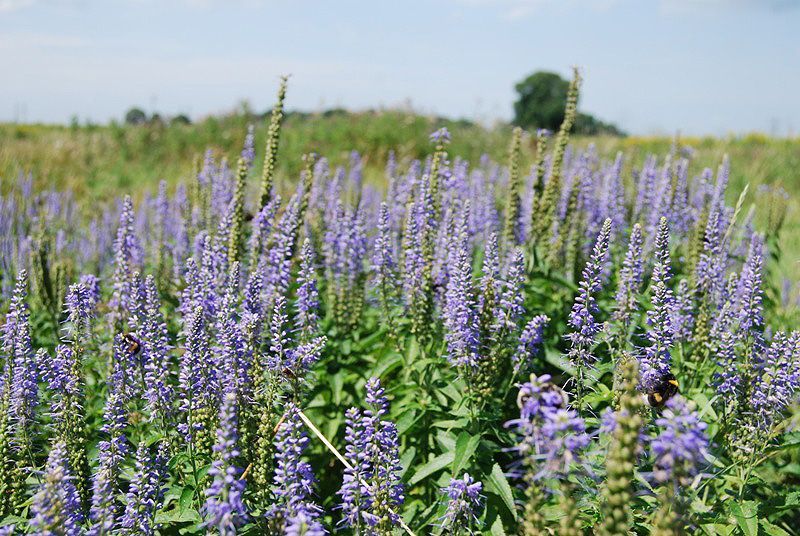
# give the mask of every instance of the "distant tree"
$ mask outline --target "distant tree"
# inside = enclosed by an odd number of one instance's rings
[[[625,133],[613,124],[602,121],[589,114],[579,112],[576,118],[574,128],[574,132],[584,135],[592,136],[605,134],[615,136],[625,136]]]
[[[138,108],[134,107],[129,110],[125,115],[125,120],[126,124],[133,125],[141,125],[147,122],[147,117],[144,111]]]
[[[515,85],[518,98],[514,105],[515,118],[513,123],[524,128],[545,128],[551,130],[557,130],[563,120],[569,82],[556,73],[544,71],[537,71]]]
[[[171,118],[171,125],[191,125],[191,120],[187,115],[183,114],[179,114]]]
[[[331,117],[335,117],[346,116],[349,112],[345,109],[337,107],[338,108],[331,108],[326,110],[322,112],[322,116],[326,118]]]
[[[164,121],[162,117],[159,113],[156,112],[151,116],[149,120],[149,124],[155,126],[162,126],[164,125]]]
[[[544,71],[537,71],[515,85],[518,97],[514,105],[514,124],[527,129],[544,128],[555,132],[563,122],[569,82],[556,73]],[[607,134],[614,135],[625,135],[620,129],[612,124],[601,121],[589,114],[579,113],[574,126],[574,133],[589,135]]]

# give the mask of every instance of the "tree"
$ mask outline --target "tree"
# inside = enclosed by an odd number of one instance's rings
[[[556,73],[544,71],[537,71],[515,85],[518,98],[514,105],[514,124],[526,129],[543,128],[553,131],[557,131],[563,121],[569,82]],[[606,123],[589,114],[579,112],[573,128],[575,133],[586,135],[599,135],[606,134],[616,136],[625,135],[617,126],[610,123]]]
[[[151,116],[149,120],[149,124],[155,126],[164,126],[164,122],[165,123],[163,118],[160,114],[156,112]]]
[[[607,123],[598,119],[592,115],[579,112],[577,115],[574,127],[575,132],[583,135],[592,136],[600,135],[625,136],[625,133],[612,123]]]
[[[190,125],[191,121],[189,117],[185,114],[179,114],[171,118],[171,125]]]
[[[515,89],[518,94],[518,99],[514,104],[515,124],[527,129],[534,128],[545,128],[554,131],[558,129],[563,120],[569,82],[556,73],[543,71],[537,71],[515,85]]]
[[[147,122],[147,117],[144,111],[138,108],[134,107],[129,110],[125,115],[125,120],[126,124],[133,125],[141,125]]]

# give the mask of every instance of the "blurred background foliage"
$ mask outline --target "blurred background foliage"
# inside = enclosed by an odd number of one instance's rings
[[[32,173],[35,188],[71,189],[90,201],[101,202],[128,192],[135,198],[155,193],[162,178],[173,184],[192,175],[206,148],[234,160],[241,147],[249,125],[255,125],[256,147],[262,148],[266,138],[266,114],[255,114],[244,103],[233,113],[208,117],[192,123],[184,115],[168,119],[155,115],[143,118],[135,113],[138,124],[82,125],[76,121],[70,126],[0,124],[0,192],[6,191],[9,182],[20,173]],[[333,165],[347,164],[352,150],[362,153],[365,180],[380,189],[384,184],[384,169],[391,150],[400,161],[424,157],[430,153],[429,133],[446,125],[452,133],[451,154],[476,162],[485,153],[497,161],[505,161],[512,127],[506,123],[487,127],[470,121],[445,119],[398,110],[351,112],[335,109],[319,113],[288,112],[283,132],[278,163],[278,177],[286,183],[295,179],[303,165],[300,155],[313,151],[328,158]],[[610,136],[575,136],[573,143],[580,148],[595,143],[600,154],[609,155],[621,150],[625,157],[624,177],[630,177],[649,154],[664,155],[673,147],[692,158],[691,174],[699,174],[705,166],[715,170],[727,153],[731,160],[731,192],[739,192],[749,184],[742,211],[754,209],[756,225],[763,230],[771,228],[776,216],[786,209],[786,220],[779,244],[782,254],[776,277],[800,281],[800,193],[800,138],[773,138],[758,134],[718,138]],[[524,170],[533,162],[535,136],[526,136],[523,149]]]

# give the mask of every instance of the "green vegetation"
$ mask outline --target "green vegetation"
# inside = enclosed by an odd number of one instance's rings
[[[515,89],[518,95],[517,100],[514,104],[514,124],[528,129],[543,128],[552,131],[558,130],[564,119],[570,83],[555,72],[537,71],[515,85]],[[574,133],[580,135],[606,135],[619,136],[625,134],[615,125],[604,122],[589,114],[578,112],[574,120]]]
[[[571,138],[581,81],[577,71],[568,89],[563,123],[554,137],[503,125],[492,129],[398,112],[306,115],[284,113],[285,78],[269,115],[235,114],[194,124],[138,114],[123,127],[3,126],[0,292],[7,301],[0,347],[0,533],[91,534],[352,534],[356,536],[544,534],[789,534],[798,519],[798,394],[800,390],[800,309],[782,306],[776,259],[794,276],[796,247],[780,238],[786,214],[793,237],[798,217],[789,197],[797,142],[751,137],[722,140]]]
[[[5,191],[5,184],[19,173],[33,173],[35,187],[70,188],[91,200],[103,200],[129,192],[135,199],[147,192],[154,193],[161,178],[173,184],[192,175],[206,148],[229,157],[232,169],[250,123],[255,126],[256,147],[265,147],[269,113],[257,116],[238,113],[222,117],[210,117],[194,123],[92,126],[20,125],[0,123],[0,191]],[[488,129],[468,121],[455,121],[392,110],[350,113],[339,109],[317,114],[287,113],[281,139],[281,151],[288,156],[314,152],[327,156],[334,164],[346,164],[353,149],[365,156],[363,164],[366,180],[380,186],[390,149],[402,160],[425,157],[429,148],[428,134],[443,125],[452,133],[451,151],[475,163],[484,152],[497,161],[505,161],[512,127],[503,124]],[[800,191],[800,138],[779,139],[758,135],[732,137],[680,138],[678,145],[693,154],[693,171],[707,166],[715,170],[726,153],[731,159],[731,191],[739,192],[749,183],[742,211],[754,206],[757,227],[767,228],[777,203],[789,203],[781,242],[782,256],[777,276],[800,280],[800,207],[796,194],[786,200],[758,189],[762,184],[780,187],[790,194]],[[583,136],[574,141],[579,147],[595,143],[600,154],[609,155],[621,150],[625,158],[625,178],[650,154],[664,155],[676,141],[667,137],[637,137]],[[295,179],[304,165],[299,157],[277,159],[277,184]],[[535,136],[525,136],[522,143],[522,173],[526,175],[535,158]],[[255,166],[261,169],[263,156],[259,152]]]

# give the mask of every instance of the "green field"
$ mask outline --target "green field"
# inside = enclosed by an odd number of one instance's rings
[[[158,182],[163,179],[173,184],[189,178],[206,148],[235,160],[250,123],[256,127],[256,147],[263,147],[267,127],[262,116],[234,114],[222,117],[210,117],[191,125],[77,126],[0,124],[0,178],[4,183],[21,172],[32,173],[36,188],[70,188],[91,200],[104,200],[128,193],[137,198],[156,190]],[[299,155],[313,151],[328,158],[332,164],[347,164],[351,150],[359,151],[363,157],[366,180],[381,186],[389,150],[393,150],[400,160],[426,157],[430,152],[429,133],[445,125],[452,133],[451,153],[475,163],[484,152],[497,161],[505,161],[511,129],[508,125],[485,128],[467,121],[456,121],[396,111],[349,113],[341,110],[318,114],[289,114],[285,122],[278,163],[278,177],[286,183],[294,180],[303,165]],[[780,240],[781,256],[778,270],[772,275],[776,283],[788,278],[795,282],[800,280],[800,178],[800,138],[773,138],[755,134],[747,136],[680,138],[678,144],[693,149],[690,175],[699,174],[704,167],[716,168],[727,153],[731,160],[731,195],[736,195],[749,185],[742,211],[743,216],[753,207],[756,224],[763,231],[785,208],[786,218]],[[625,156],[626,178],[651,153],[663,158],[676,141],[672,137],[579,138],[572,143],[581,146],[595,143],[601,155],[609,155],[621,150]],[[788,200],[758,189],[763,185],[778,186],[789,194]],[[529,164],[533,157],[533,140],[528,137],[525,155]],[[258,153],[256,168],[261,166]]]
[[[289,114],[284,124],[246,113],[210,118],[198,123],[89,126],[0,125],[0,290],[9,298],[0,343],[0,533],[11,527],[44,534],[124,534],[327,534],[409,536],[640,534],[790,534],[798,519],[800,351],[798,327],[800,139],[592,137],[568,138],[577,96],[574,84],[562,128],[550,143],[504,124],[491,127],[399,112]],[[307,153],[325,156],[331,165],[316,165]]]

